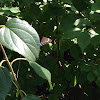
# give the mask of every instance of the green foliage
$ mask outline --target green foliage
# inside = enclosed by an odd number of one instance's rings
[[[11,19],[7,22],[5,27],[1,28],[0,33],[1,33],[0,36],[0,42],[6,47],[11,50],[15,51],[24,56],[29,60],[31,61],[35,61],[36,59],[37,57],[38,59],[40,48],[39,38],[36,31],[30,26],[29,25],[27,22],[23,21],[19,20],[21,19],[13,18],[15,19]]]
[[[33,95],[29,95],[25,97],[21,100],[34,100],[32,99],[37,100],[41,100],[41,99]]]
[[[51,82],[51,73],[49,71],[38,64],[34,62],[35,63],[31,63],[30,61],[31,68],[32,67],[39,76]]]
[[[100,21],[100,0],[1,0],[0,3],[1,8],[0,9],[0,27],[1,25],[0,34],[0,42],[4,47],[10,61],[13,66],[15,73],[18,78],[18,81],[25,96],[23,100],[63,100],[77,100],[82,98],[85,100],[96,100],[100,99],[100,96],[98,95],[100,87]],[[20,100],[19,92],[20,91],[16,90],[16,85],[8,86],[4,84],[5,88],[1,91],[5,91],[3,98],[7,98],[4,100]],[[52,43],[44,45],[40,47],[40,42],[42,37],[47,37],[52,39]],[[0,48],[0,58],[1,62],[0,64],[8,68],[6,63],[3,62],[4,57]],[[2,82],[8,83],[6,78],[5,80],[1,78]],[[0,77],[5,77],[5,75],[1,73]],[[25,59],[20,59],[21,56],[25,57]],[[27,60],[25,61],[16,61],[18,60]],[[95,98],[94,95],[94,88],[95,90]],[[1,66],[0,70],[3,70]],[[8,91],[10,93],[7,95]],[[26,93],[31,95],[26,95]],[[54,89],[51,91],[49,90]]]
[[[84,50],[90,43],[90,37],[88,33],[89,32],[83,32],[79,34],[78,38],[77,42],[78,40],[78,45],[79,45],[83,53],[84,51]]]
[[[0,100],[3,100],[6,96],[10,90],[11,88],[12,82],[11,81],[10,74],[7,68],[5,68],[2,66],[0,66]]]

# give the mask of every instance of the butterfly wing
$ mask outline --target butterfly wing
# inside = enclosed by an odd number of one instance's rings
[[[52,41],[50,38],[44,37],[41,39],[40,46],[53,42]]]

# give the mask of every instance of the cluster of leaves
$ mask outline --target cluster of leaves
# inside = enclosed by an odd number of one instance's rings
[[[33,36],[36,41],[30,39],[32,38],[28,36],[25,31],[19,36],[20,31],[17,32],[15,31],[20,28],[23,30],[28,29],[29,35],[31,30],[29,25],[31,25],[35,28],[41,39],[44,35],[44,37],[48,37],[52,39],[52,43],[42,46],[40,49],[39,59],[37,61],[40,65],[36,63],[32,64],[31,66],[37,65],[41,69],[40,64],[51,72],[52,78],[53,90],[49,92],[49,86],[46,81],[38,77],[38,75],[30,68],[28,63],[23,61],[19,62],[15,62],[13,66],[16,73],[18,68],[20,70],[18,80],[22,88],[26,93],[30,94],[34,94],[40,96],[43,100],[47,99],[48,100],[63,100],[61,99],[75,100],[83,98],[83,100],[98,100],[100,91],[99,92],[100,84],[100,38],[100,27],[99,23],[100,19],[100,0],[5,0],[0,2],[1,7],[0,14],[0,25],[7,23],[6,24],[6,31],[8,35],[4,36],[5,31],[1,28],[0,37],[0,42],[6,47],[7,47],[6,51],[8,56],[10,60],[12,60],[19,56],[19,53],[25,57],[30,60],[38,58],[38,54],[34,53],[35,57],[30,53],[30,51],[20,46],[17,48],[25,49],[25,53],[21,51],[16,49],[12,43],[9,44],[11,45],[5,44],[8,43],[9,38],[24,37],[23,39],[24,43],[31,44],[35,45],[35,41],[37,46],[35,47],[37,52],[39,53],[39,40],[37,40],[37,37]],[[20,100],[18,90],[17,93],[13,85],[9,94],[6,99],[7,100],[13,99]],[[18,19],[12,19],[6,23],[7,17],[11,17],[12,18],[16,17],[26,21],[30,23],[28,24]],[[18,22],[17,29],[15,30],[13,28],[16,21]],[[27,96],[24,100],[29,100],[33,99],[31,96]],[[13,30],[13,32],[17,34],[17,37],[12,32],[9,37],[9,30]],[[32,49],[33,53],[35,49],[29,45],[27,46]],[[9,50],[8,49],[15,50],[18,54]],[[14,43],[22,40],[13,40]],[[34,70],[39,74],[36,67]],[[6,37],[6,42],[2,40]],[[4,93],[8,93],[9,89]],[[95,98],[92,94],[96,94]],[[21,26],[19,23],[23,23]],[[26,28],[22,27],[26,25]],[[47,80],[51,80],[48,77]],[[13,23],[12,25],[11,27],[11,23]],[[41,77],[45,79],[47,78]],[[20,68],[17,67],[20,66]],[[5,68],[4,71],[5,73]]]

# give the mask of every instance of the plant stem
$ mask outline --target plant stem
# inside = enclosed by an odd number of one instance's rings
[[[18,58],[14,59],[11,63],[11,66],[15,61],[19,60],[23,60],[27,61],[27,59],[25,58]]]
[[[20,86],[17,80],[16,76],[12,67],[11,63],[10,63],[5,51],[1,43],[0,42],[0,46],[4,55],[5,59],[6,60],[11,71],[14,78],[15,83],[20,94],[21,98],[23,98],[24,97],[22,92],[20,90]]]
[[[57,40],[58,46],[58,62],[60,59],[60,43],[59,39]],[[60,34],[59,33],[58,26],[59,26],[58,17],[57,15],[56,17],[56,24],[57,28],[56,35]]]

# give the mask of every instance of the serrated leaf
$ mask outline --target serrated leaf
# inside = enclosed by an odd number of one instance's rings
[[[83,52],[86,47],[90,44],[90,37],[88,33],[87,32],[83,32],[81,33],[80,33],[77,40],[78,40],[78,44],[80,47],[82,51]]]
[[[21,100],[42,100],[42,99],[34,95],[28,95]]]
[[[50,70],[48,70],[45,68],[44,68],[40,65],[35,62],[31,62],[29,63],[30,65],[35,71],[38,75],[44,79],[45,79],[51,82],[51,73],[48,71]]]
[[[6,96],[10,90],[11,88],[12,83],[11,80],[10,74],[7,68],[5,68],[1,66],[0,67],[0,100],[3,100]]]
[[[40,48],[40,42],[39,37],[35,29],[30,26],[26,21],[18,19],[19,18],[12,18],[14,19],[10,19],[6,24],[5,27],[1,28],[0,31],[0,40],[1,44],[8,48],[9,49],[17,52],[25,57],[29,60],[31,61],[35,61],[36,59],[37,57],[38,59]]]

